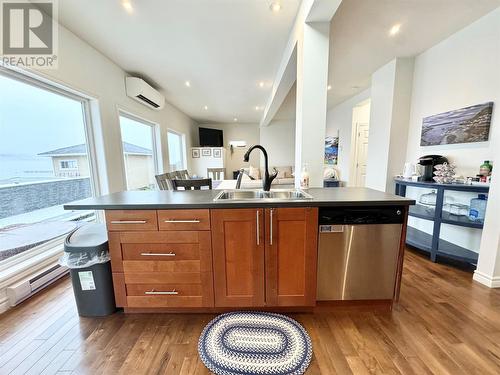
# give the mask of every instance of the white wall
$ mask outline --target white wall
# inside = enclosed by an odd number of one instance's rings
[[[411,112],[406,159],[414,162],[421,156],[427,154],[441,154],[447,157],[457,165],[457,172],[466,176],[475,176],[484,160],[492,160],[494,148],[492,139],[500,139],[500,37],[500,10],[499,8],[415,58],[415,62]],[[494,100],[495,106],[489,142],[438,146],[420,147],[422,119],[427,116],[486,102]]]
[[[370,88],[337,105],[330,109],[327,114],[326,136],[334,136],[339,135],[339,152],[337,169],[341,180],[350,184],[350,175],[352,146],[353,142],[352,135],[353,113],[353,109],[361,103],[370,98]],[[363,122],[369,122],[369,112],[364,111],[360,111],[358,121]]]
[[[267,126],[260,127],[260,144],[267,149],[269,159],[269,167],[278,166],[294,166],[295,154],[295,120],[283,120],[279,121],[273,121]]]
[[[232,171],[235,171],[250,164],[256,167],[260,167],[260,151],[253,151],[250,158],[250,163],[243,163],[243,156],[247,149],[248,148],[234,148],[232,154],[230,149],[229,142],[234,141],[246,141],[248,147],[260,143],[260,135],[259,124],[255,123],[221,123],[219,124],[200,124],[199,127],[218,129],[223,130],[224,146],[227,150],[226,163],[226,170],[229,176],[231,176]],[[195,146],[199,146],[199,142],[198,131],[196,131],[196,142]]]
[[[304,165],[308,165],[309,187],[322,187],[324,171],[324,138],[326,131],[327,103],[328,68],[329,52],[329,37],[330,21],[326,22],[312,22],[304,24],[302,32],[297,41],[297,66],[296,99],[295,153],[295,170],[300,171]],[[300,174],[295,172],[295,186],[300,187]]]
[[[196,123],[184,113],[168,103],[161,111],[152,110],[127,97],[125,93],[125,79],[126,73],[117,65],[87,43],[65,28],[60,25],[59,32],[58,70],[40,70],[41,75],[98,99],[98,107],[94,108],[94,113],[98,117],[94,123],[102,128],[102,139],[97,139],[99,154],[104,149],[105,158],[100,158],[99,172],[104,182],[106,178],[110,193],[126,189],[125,179],[123,171],[123,159],[120,140],[120,129],[118,115],[118,108],[159,124],[159,133],[160,143],[163,159],[160,167],[160,171],[168,169],[167,128],[171,128],[186,135],[186,147],[190,147],[197,131]],[[106,185],[101,189],[106,192]],[[99,131],[96,137],[100,138]]]
[[[406,144],[404,140],[407,139],[410,112],[413,70],[414,61],[410,58],[396,58],[376,71],[372,76],[371,85],[370,125],[366,177],[366,186],[377,190],[393,192],[393,177],[402,171],[404,163],[401,156],[406,154]]]

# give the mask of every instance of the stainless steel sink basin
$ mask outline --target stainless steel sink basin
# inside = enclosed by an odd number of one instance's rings
[[[257,190],[224,190],[215,197],[213,201],[257,201],[261,200],[268,201],[295,200],[305,200],[314,198],[311,195],[301,190],[273,190],[269,191]]]

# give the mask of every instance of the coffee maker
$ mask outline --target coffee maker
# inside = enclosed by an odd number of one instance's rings
[[[449,162],[447,158],[440,155],[427,155],[419,158],[418,164],[421,165],[421,181],[428,181],[433,182],[434,173],[433,175],[435,165],[441,164],[445,162]]]

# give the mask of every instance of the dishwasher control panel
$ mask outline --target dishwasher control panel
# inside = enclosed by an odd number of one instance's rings
[[[380,207],[337,207],[319,208],[319,217],[320,233],[321,231],[321,226],[353,225],[358,224],[398,224],[403,223],[404,217],[404,207],[382,206]]]
[[[319,232],[322,233],[339,233],[344,232],[344,225],[340,225],[322,224],[324,225],[319,225]]]

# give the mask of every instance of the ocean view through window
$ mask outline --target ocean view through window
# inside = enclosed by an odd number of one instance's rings
[[[86,100],[77,98],[69,94],[67,96],[57,90],[39,86],[32,80],[26,80],[0,72],[0,263],[54,239],[63,239],[65,235],[83,223],[95,220],[95,211],[73,212],[63,210],[63,204],[93,196],[92,172],[87,137]]]

